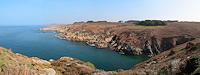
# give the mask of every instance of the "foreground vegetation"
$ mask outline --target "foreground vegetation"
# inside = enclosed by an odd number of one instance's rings
[[[77,59],[69,57],[62,57],[58,60],[57,61],[53,60],[49,61],[43,60],[35,57],[29,58],[29,57],[16,53],[18,54],[14,54],[11,50],[8,50],[4,48],[0,47],[0,75],[36,75],[43,74],[47,75],[48,74],[53,75],[57,74],[58,75],[74,75],[81,74],[83,75],[90,74],[96,71],[95,69],[96,69],[94,65],[92,63],[88,62],[85,63]]]

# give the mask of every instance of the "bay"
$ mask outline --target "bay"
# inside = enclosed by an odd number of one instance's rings
[[[77,42],[73,41],[61,40],[57,37],[53,37],[54,35],[59,34],[52,31],[46,31],[46,33],[40,32],[39,34],[39,28],[43,28],[48,26],[38,25],[27,25],[25,26],[0,26],[0,46],[7,48],[7,49],[11,48],[14,53],[19,53],[25,55],[29,57],[37,57],[41,59],[47,60],[52,59],[56,60],[60,58],[65,56],[75,58],[85,62],[89,62],[93,63],[96,67],[96,68],[108,71],[120,69],[124,69],[125,70],[130,69],[135,65],[148,59],[150,59],[145,55],[123,55],[113,51],[111,51],[107,49],[98,49],[85,44],[85,42]]]

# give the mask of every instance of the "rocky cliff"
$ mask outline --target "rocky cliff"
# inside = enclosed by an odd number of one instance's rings
[[[118,52],[122,54],[129,54],[138,55],[145,54],[150,56],[148,57],[151,57],[170,49],[176,46],[195,39],[197,38],[193,37],[192,37],[185,34],[176,35],[174,34],[170,34],[170,35],[157,32],[161,30],[161,28],[138,29],[129,29],[124,27],[134,26],[132,25],[128,25],[121,23],[77,23],[73,24],[60,26],[52,26],[47,28],[39,29],[41,31],[53,31],[60,32],[60,34],[54,36],[62,37],[66,40],[79,41],[85,41],[87,45],[96,46],[96,48],[109,48],[110,50]],[[170,24],[162,28],[167,29],[169,29],[168,31],[170,31],[170,27],[171,27]]]
[[[200,47],[199,45],[200,43],[196,43],[196,44],[190,42],[186,44],[188,45],[187,46],[181,49],[175,50],[171,49],[170,51],[166,51],[160,54],[155,56],[144,62],[140,63],[132,68],[131,70],[127,70],[123,72],[120,72],[119,75],[125,75],[123,74],[130,75],[188,75],[186,74],[193,75],[198,75],[200,72],[199,66],[200,56]]]

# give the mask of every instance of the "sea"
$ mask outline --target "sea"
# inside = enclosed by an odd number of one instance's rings
[[[85,62],[90,62],[94,64],[97,69],[99,69],[107,71],[112,71],[116,70],[121,69],[127,70],[132,68],[135,65],[139,63],[149,59],[150,58],[146,55],[138,55],[118,54],[120,53],[113,51],[108,50],[110,49],[98,49],[94,47],[85,44],[85,42],[79,42],[67,40],[61,40],[60,37],[52,37],[55,35],[60,34],[52,31],[45,31],[45,33],[42,32],[44,31],[37,31],[41,28],[44,28],[49,26],[39,25],[16,25],[14,26],[0,26],[0,46],[4,47],[8,49],[11,48],[12,52],[17,53],[28,56],[29,57],[37,57],[41,59],[48,60],[52,59],[57,60],[64,56],[69,57],[75,58]]]

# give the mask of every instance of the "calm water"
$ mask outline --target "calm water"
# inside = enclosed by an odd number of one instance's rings
[[[66,56],[76,58],[81,60],[85,62],[89,61],[90,62],[94,64],[98,69],[111,70],[116,70],[121,68],[127,70],[125,69],[130,69],[135,65],[138,63],[139,63],[148,59],[148,57],[144,55],[135,56],[131,55],[122,55],[118,53],[113,51],[109,51],[108,49],[97,49],[94,47],[89,46],[87,45],[83,42],[75,42],[71,41],[61,40],[57,37],[51,37],[54,35],[59,34],[52,31],[49,31],[45,33],[39,33],[38,29],[46,27],[47,26],[38,25],[34,25],[32,26],[0,26],[0,46],[7,48],[11,48],[14,53],[19,53],[25,55],[29,57],[39,57],[39,58],[47,60],[52,59],[56,60],[60,58],[61,57]]]

